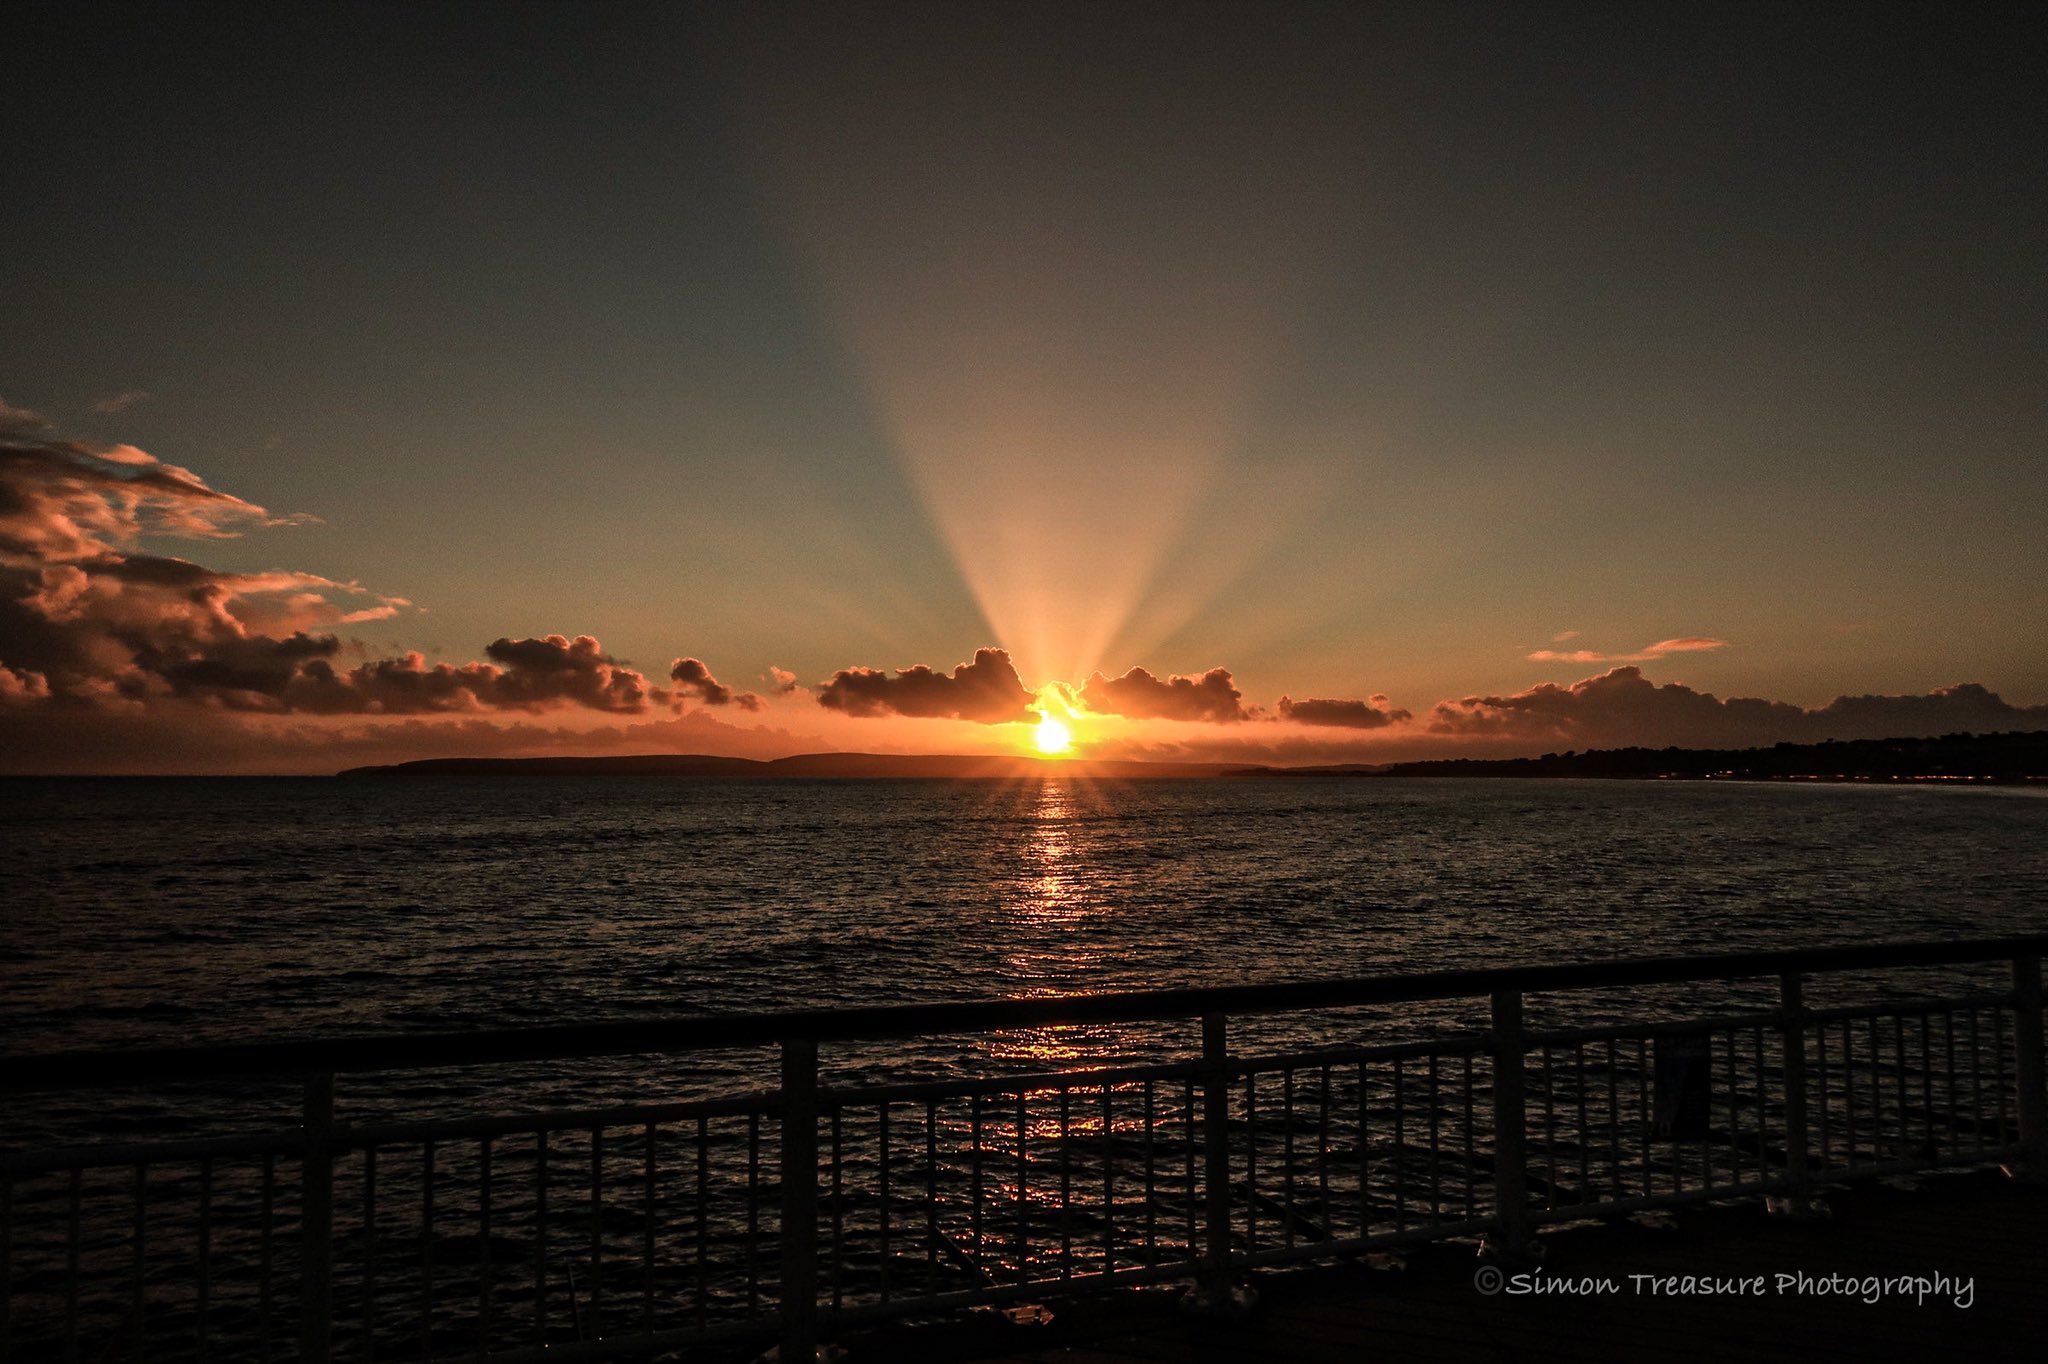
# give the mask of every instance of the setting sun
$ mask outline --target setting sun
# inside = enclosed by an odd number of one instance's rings
[[[1067,753],[1071,749],[1072,738],[1069,728],[1049,714],[1043,716],[1036,727],[1034,736],[1037,749],[1043,754],[1054,755]]]

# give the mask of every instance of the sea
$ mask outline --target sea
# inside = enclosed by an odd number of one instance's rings
[[[1887,941],[1949,940],[2048,931],[2048,800],[2039,788],[1342,778],[1121,781],[803,781],[445,776],[410,779],[0,780],[0,1059],[31,1054],[1090,993]],[[344,1153],[335,1176],[342,1335],[365,1357],[669,1326],[758,1320],[780,1198],[761,1115],[779,1078],[773,1049],[740,1047],[442,1070],[350,1072],[337,1077],[336,1112],[345,1124],[521,1115],[459,1142],[387,1137]],[[832,1302],[872,1302],[907,1284],[948,1289],[1195,1253],[1196,1088],[1186,1069],[1124,1086],[1033,1078],[1120,1062],[1185,1061],[1200,1050],[1196,1019],[833,1042],[820,1055],[827,1089],[846,1097],[821,1126]],[[82,1178],[55,1170],[4,1183],[22,1358],[288,1359],[301,1076],[8,1093],[0,1101],[0,1151],[32,1163],[51,1147],[286,1132],[285,1157],[96,1157]],[[1287,1201],[1399,1222],[1420,1198],[1483,1206],[1490,1166],[1456,1157],[1486,1135],[1487,1069],[1444,1037],[1486,1030],[1484,997],[1229,1018],[1233,1055],[1296,1058],[1233,1082],[1243,1174]],[[2005,1132],[2004,1032],[1939,1010],[1833,1033],[1837,1086],[1823,1107],[1852,1141],[1859,1095],[1867,1156],[1894,1132],[1866,1116],[1885,1094],[1922,1122],[1936,1088],[1953,1133]],[[1648,1134],[1651,1049],[1644,1043],[1533,1055],[1550,1186],[1561,1149],[1581,1180],[1611,1152],[1621,1190],[1741,1171],[1747,1147],[1657,1145]],[[1531,1025],[1589,1026],[1770,1008],[1779,982],[1772,977],[1530,997]],[[2007,965],[1813,979],[1808,1003],[2008,989]],[[1716,1109],[1737,1132],[1766,1120],[1767,1045],[1760,1029],[1720,1033]],[[563,1111],[706,1098],[738,1101],[696,1120],[571,1119]],[[1330,1048],[1420,1041],[1429,1060],[1329,1064]],[[863,1086],[920,1081],[952,1098],[890,1104]],[[1884,1080],[1880,1043],[1900,1076],[1946,1051],[1942,1083]],[[598,1305],[598,1270],[640,1293]]]
[[[2048,793],[2039,788],[1797,783],[1332,778],[1161,781],[761,780],[425,776],[377,779],[21,779],[0,781],[0,1045],[4,1053],[530,1026],[588,1020],[1069,994],[1637,956],[2008,934],[2048,929]]]

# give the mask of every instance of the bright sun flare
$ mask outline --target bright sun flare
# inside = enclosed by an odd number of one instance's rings
[[[1054,755],[1068,752],[1071,746],[1072,738],[1069,728],[1051,715],[1043,715],[1035,730],[1035,741],[1037,749],[1043,754]]]

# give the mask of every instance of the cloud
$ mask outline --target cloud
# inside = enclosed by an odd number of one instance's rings
[[[491,663],[427,664],[419,652],[367,662],[344,672],[336,669],[325,657],[310,658],[274,687],[246,689],[275,702],[274,709],[321,714],[377,714],[398,715],[495,710],[533,713],[571,707],[620,714],[637,714],[662,695],[642,674],[613,660],[594,637],[552,634],[545,637],[495,640],[484,650]]]
[[[759,712],[765,705],[763,698],[752,692],[735,693],[731,688],[719,682],[704,663],[693,657],[681,657],[671,662],[670,677],[676,684],[675,699],[679,707],[683,696],[693,696],[703,704],[715,706],[736,705],[743,710]]]
[[[1568,743],[1576,747],[1645,746],[1745,746],[1840,739],[1907,737],[1951,732],[2023,729],[2048,724],[2048,706],[2014,707],[1977,683],[1965,683],[1919,695],[1839,697],[1816,709],[1757,698],[1720,698],[1679,683],[1653,684],[1636,666],[1622,666],[1564,687],[1550,682],[1508,696],[1472,696],[1438,703],[1429,714],[1428,730],[1442,736]]]
[[[1278,718],[1304,725],[1364,730],[1381,728],[1413,718],[1409,711],[1392,707],[1389,698],[1383,694],[1375,694],[1367,700],[1307,699],[1297,701],[1283,694],[1278,703]]]
[[[780,696],[792,695],[802,690],[796,673],[771,664],[769,672],[774,693]]]
[[[1250,717],[1251,712],[1242,705],[1242,696],[1228,669],[1217,667],[1197,677],[1174,675],[1162,681],[1144,668],[1134,667],[1120,677],[1111,679],[1098,672],[1091,675],[1079,693],[1080,702],[1093,711],[1130,717],[1233,723]]]
[[[8,437],[0,442],[0,665],[6,704],[111,711],[189,699],[232,711],[384,714],[498,710],[532,712],[571,706],[609,713],[637,713],[664,696],[636,671],[609,657],[592,637],[501,638],[485,648],[489,662],[428,665],[418,652],[341,668],[342,641],[329,627],[394,616],[411,602],[349,583],[299,571],[227,572],[177,557],[139,552],[135,544],[146,535],[209,539],[237,534],[244,527],[296,524],[306,517],[274,517],[263,507],[212,488],[196,475],[130,446],[91,447],[48,437],[19,409],[7,409]]]
[[[133,389],[97,399],[90,404],[92,411],[103,414],[115,414],[123,411],[152,397],[147,390]]]
[[[859,667],[835,671],[818,696],[819,705],[853,716],[870,717],[890,714],[929,718],[957,718],[991,724],[1028,720],[1032,693],[1024,687],[1007,652],[998,648],[978,648],[971,663],[956,666],[949,677],[922,664],[898,671],[892,679],[886,671]]]
[[[1563,652],[1546,649],[1533,651],[1526,656],[1529,661],[1587,663],[1614,662],[1628,663],[1655,661],[1674,653],[1710,651],[1727,647],[1726,641],[1705,637],[1680,637],[1661,641],[1631,654],[1605,654],[1585,649]],[[1577,636],[1577,631],[1567,631],[1555,637],[1555,642],[1561,642]]]

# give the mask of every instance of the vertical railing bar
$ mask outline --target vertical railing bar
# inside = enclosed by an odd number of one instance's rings
[[[1283,1245],[1291,1250],[1295,1242],[1295,1220],[1294,1191],[1296,1171],[1294,1129],[1295,1125],[1294,1112],[1295,1072],[1292,1066],[1283,1069],[1282,1160],[1283,1186],[1282,1213]]]
[[[1185,1130],[1184,1163],[1186,1233],[1187,1255],[1190,1260],[1198,1260],[1202,1254],[1198,1221],[1197,1178],[1197,1138],[1195,1090],[1195,1079],[1191,1076],[1183,1081],[1184,1100],[1183,1113]]]
[[[1636,1079],[1639,1140],[1642,1152],[1642,1189],[1645,1197],[1654,1196],[1654,1148],[1649,1099],[1652,1075],[1649,1038],[1637,1038],[1636,1057]],[[1674,1185],[1676,1180],[1677,1146],[1675,1140],[1672,1145],[1674,1173]]]
[[[1920,1073],[1922,1081],[1923,1135],[1924,1149],[1932,1154],[1937,1150],[1935,1139],[1935,1111],[1932,1093],[1934,1070],[1931,1040],[1931,1016],[1929,1011],[1923,1009],[1920,1014]]]
[[[14,1196],[14,1180],[0,1178],[0,1364],[12,1359],[12,1239]],[[205,1316],[203,1310],[200,1317],[201,1338],[203,1348]]]
[[[987,1281],[984,1268],[983,1223],[984,1180],[983,1175],[983,1095],[978,1089],[970,1098],[970,1236],[972,1243],[972,1262],[978,1280]]]
[[[1326,1062],[1320,1069],[1318,1100],[1318,1133],[1317,1156],[1318,1188],[1318,1223],[1327,1233],[1334,1235],[1330,1194],[1329,1162],[1330,1150],[1330,1103],[1332,1076],[1332,1066]]]
[[[1833,1167],[1832,1146],[1832,1086],[1828,1059],[1827,1030],[1824,1024],[1815,1029],[1816,1054],[1820,1101],[1817,1112],[1821,1167],[1824,1171]]]
[[[1371,1234],[1370,1178],[1370,1130],[1369,1107],[1370,1091],[1367,1062],[1361,1061],[1358,1066],[1358,1120],[1359,1126],[1358,1149],[1359,1163],[1358,1196],[1361,1238]]]
[[[1474,1055],[1468,1050],[1462,1057],[1462,1083],[1464,1166],[1464,1213],[1467,1220],[1477,1220],[1476,1162]]]
[[[1853,1170],[1857,1164],[1856,1082],[1852,1022],[1845,1018],[1842,1022],[1842,1058],[1844,1109],[1844,1170]]]
[[[80,1266],[82,1184],[82,1170],[75,1166],[69,1171],[68,1190],[68,1222],[66,1264],[65,1358],[68,1362],[77,1360],[79,1348],[78,1309],[79,1286],[81,1281]],[[268,1280],[266,1272],[265,1285],[267,1290]]]
[[[745,1224],[746,1234],[747,1311],[750,1318],[758,1318],[760,1314],[760,1238],[759,1225],[760,1203],[760,1115],[758,1111],[748,1113],[748,1151],[744,1197],[746,1208]]]
[[[325,1364],[330,1357],[331,1341],[333,1219],[332,1214],[334,1134],[334,1078],[332,1072],[312,1072],[305,1076],[303,1109],[304,1145],[302,1160],[302,1262],[300,1353],[303,1364]]]
[[[1155,1082],[1149,1077],[1144,1080],[1142,1090],[1143,1112],[1143,1145],[1146,1266],[1154,1269],[1159,1262],[1159,1250],[1157,1233],[1155,1107]]]
[[[604,1128],[591,1128],[590,1165],[590,1308],[591,1334],[595,1339],[604,1337],[604,1258],[603,1225]]]
[[[1544,1131],[1547,1187],[1543,1204],[1551,1209],[1558,1206],[1558,1186],[1555,1089],[1557,1071],[1551,1047],[1547,1044],[1541,1047],[1544,1081],[1545,1126]]]
[[[939,1294],[938,1251],[939,1240],[937,1178],[937,1145],[936,1136],[937,1100],[927,1099],[926,1106],[925,1141],[927,1235],[926,1256],[927,1296],[935,1297]]]
[[[654,1325],[657,1249],[657,1213],[658,1167],[657,1124],[650,1120],[644,1126],[644,1199],[646,1215],[643,1233],[643,1283],[642,1334],[653,1334]]]
[[[709,1158],[708,1117],[698,1116],[696,1127],[695,1157],[696,1209],[696,1264],[695,1303],[697,1324],[700,1330],[707,1324],[709,1312]]]
[[[1944,1086],[1945,1106],[1948,1116],[1948,1135],[1947,1150],[1953,1155],[1959,1147],[1958,1081],[1955,1042],[1955,1016],[1952,1008],[1944,1010],[1945,1082]]]
[[[1432,1050],[1428,1055],[1428,1100],[1429,1104],[1428,1135],[1430,1150],[1430,1205],[1432,1222],[1441,1221],[1441,1171],[1439,1055]]]
[[[1981,1152],[1984,1148],[1984,1114],[1981,1057],[1981,1039],[1980,1010],[1973,1007],[1968,1010],[1972,1108],[1972,1129],[1976,1136],[1975,1148]]]
[[[1199,1295],[1213,1306],[1232,1301],[1230,1276],[1231,1247],[1229,1121],[1229,1064],[1225,1016],[1209,1013],[1202,1018],[1203,1132],[1203,1170],[1206,1238]],[[1251,1192],[1249,1162],[1247,1188]]]
[[[1797,972],[1784,972],[1780,980],[1781,1045],[1784,1077],[1788,1200],[1794,1215],[1802,1215],[1810,1210],[1810,1192],[1808,1134],[1808,1098],[1805,1062],[1805,1013],[1802,975]],[[1760,1152],[1764,1137],[1759,1127]]]
[[[478,1294],[479,1298],[478,1356],[485,1356],[491,1352],[491,1332],[494,1302],[494,1286],[492,1228],[493,1138],[487,1135],[479,1140],[479,1224],[480,1234]]]
[[[1577,1105],[1577,1144],[1579,1148],[1578,1193],[1581,1202],[1586,1201],[1586,1193],[1590,1180],[1588,1137],[1588,1110],[1584,1047],[1584,1042],[1574,1043],[1575,1063],[1574,1075]]]
[[[1103,1114],[1102,1140],[1103,1144],[1102,1166],[1103,1214],[1103,1272],[1114,1273],[1116,1261],[1115,1240],[1114,1163],[1115,1158],[1113,1086],[1106,1083],[1101,1086]]]
[[[376,1348],[377,1252],[377,1147],[364,1147],[363,1205],[362,1327],[363,1357],[366,1364],[374,1360]]]
[[[547,1130],[541,1129],[534,1133],[535,1186],[534,1231],[535,1250],[533,1339],[536,1347],[546,1344],[547,1265],[547,1207],[549,1147]]]
[[[890,1176],[890,1103],[886,1100],[879,1104],[879,1128],[878,1137],[879,1157],[878,1180],[880,1255],[880,1299],[885,1303],[891,1300],[892,1218]]]
[[[213,1159],[202,1156],[198,1170],[199,1177],[195,1319],[195,1335],[199,1357],[206,1358],[209,1352],[211,1287]],[[0,1325],[0,1361],[6,1358],[4,1323]],[[5,1247],[0,1243],[0,1279],[4,1279]],[[4,1283],[0,1283],[0,1301],[5,1297]],[[5,1221],[5,1212],[0,1210],[0,1223]]]
[[[1405,1137],[1405,1084],[1403,1060],[1397,1056],[1392,1061],[1393,1142],[1392,1153],[1392,1176],[1394,1191],[1394,1224],[1397,1233],[1406,1231],[1406,1205],[1408,1164]]]
[[[133,1263],[134,1289],[132,1309],[134,1358],[141,1364],[146,1358],[146,1249],[148,1165],[138,1160],[134,1169],[134,1186],[135,1206],[133,1226]]]
[[[1993,1071],[1995,1086],[1997,1147],[2002,1148],[2010,1144],[2008,1118],[2007,1086],[2004,1078],[2006,1071],[2005,1016],[2003,1010],[1994,1004],[1992,1008],[1994,1058]]]
[[[782,1192],[780,1308],[782,1320],[780,1360],[813,1362],[817,1352],[817,1115],[818,1042],[812,1037],[786,1037],[781,1042],[781,1127],[779,1150]]]
[[[1059,1088],[1059,1105],[1058,1109],[1060,1166],[1060,1194],[1059,1217],[1061,1241],[1060,1278],[1063,1284],[1071,1283],[1073,1258],[1072,1243],[1072,1204],[1071,1181],[1072,1174],[1071,1085],[1062,1084]]]
[[[1910,1158],[1911,1148],[1907,1063],[1905,1043],[1906,1021],[1905,1014],[1893,1015],[1894,1039],[1894,1066],[1899,1128],[1899,1143],[1898,1158]]]
[[[831,1180],[833,1256],[829,1274],[832,1305],[835,1312],[843,1306],[843,1265],[846,1255],[844,1244],[844,1151],[842,1109],[836,1105],[832,1112],[831,1126],[832,1156]]]
[[[1526,1178],[1526,1109],[1522,994],[1518,991],[1496,991],[1490,996],[1491,1044],[1495,1072],[1493,1088],[1496,1212],[1495,1251],[1512,1262],[1526,1256],[1529,1246],[1528,1202]]]
[[[1029,1129],[1027,1092],[1020,1088],[1017,1094],[1015,1127],[1017,1174],[1016,1263],[1019,1283],[1028,1281],[1029,1250],[1028,1231],[1029,1211],[1028,1188],[1028,1149]]]
[[[1257,1175],[1258,1147],[1258,1110],[1256,1092],[1256,1074],[1248,1070],[1245,1075],[1244,1105],[1246,1118],[1245,1200],[1248,1253],[1256,1253],[1259,1248],[1258,1235],[1258,1221],[1259,1197]]]
[[[436,1143],[431,1138],[423,1143],[422,1158],[422,1226],[421,1249],[422,1271],[422,1308],[421,1359],[431,1358],[434,1351],[432,1342],[436,1279],[434,1222],[435,1218],[434,1191]]]
[[[1619,1107],[1617,1039],[1610,1037],[1606,1039],[1606,1064],[1609,1172],[1609,1200],[1623,1197],[1621,1170],[1622,1127]]]
[[[2022,1153],[2018,1172],[2034,1182],[2048,1179],[2048,1091],[2044,1091],[2043,995],[2040,957],[2025,955],[2012,963],[2015,1016],[2015,1074],[2019,1125],[2018,1138]]]
[[[1759,1182],[1767,1185],[1771,1180],[1771,1172],[1768,1166],[1768,1150],[1766,1140],[1766,1114],[1768,1105],[1764,1033],[1762,1025],[1752,1028],[1752,1047],[1755,1072],[1754,1092],[1755,1096],[1756,1163]]]

